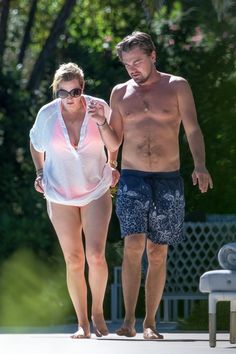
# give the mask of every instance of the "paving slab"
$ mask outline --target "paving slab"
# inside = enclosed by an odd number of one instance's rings
[[[157,341],[144,341],[140,332],[133,338],[118,337],[115,333],[110,333],[107,337],[98,338],[92,335],[91,339],[71,339],[69,333],[38,333],[12,334],[8,333],[0,334],[0,354],[90,354],[153,354],[157,353],[164,354],[206,354],[210,353],[223,354],[231,354],[236,353],[236,344],[229,344],[229,335],[226,333],[217,333],[217,344],[215,348],[209,348],[208,333],[183,333],[169,332],[164,334],[165,339]]]

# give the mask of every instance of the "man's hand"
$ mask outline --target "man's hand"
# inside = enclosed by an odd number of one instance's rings
[[[204,193],[208,191],[208,188],[212,189],[213,187],[213,182],[211,177],[208,171],[205,167],[201,167],[203,168],[195,168],[192,174],[192,177],[193,185],[197,185],[198,183],[199,190],[202,192],[200,193]]]

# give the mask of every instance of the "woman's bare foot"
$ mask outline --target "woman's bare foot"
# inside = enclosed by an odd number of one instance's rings
[[[91,318],[94,332],[97,337],[100,337],[105,336],[109,334],[109,332],[104,319],[103,314],[98,314],[100,315],[93,315]]]
[[[72,333],[71,338],[76,339],[86,339],[91,338],[91,335],[89,327],[85,327],[79,326],[77,331],[73,334]]]

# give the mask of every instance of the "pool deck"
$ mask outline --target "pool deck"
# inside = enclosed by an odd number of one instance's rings
[[[76,340],[70,338],[70,333],[75,329],[70,326],[39,328],[19,330],[17,334],[17,329],[0,328],[0,354],[80,354],[133,354],[151,354],[155,353],[166,354],[205,354],[209,353],[226,354],[236,353],[236,344],[229,344],[229,333],[217,333],[217,342],[215,348],[210,348],[208,339],[209,335],[205,332],[180,332],[166,327],[160,328],[160,332],[164,335],[164,340],[154,341],[147,341],[143,340],[141,331],[133,338],[120,337],[115,334],[115,328],[117,328],[117,324],[109,324],[110,335],[98,339],[93,333],[91,339]]]

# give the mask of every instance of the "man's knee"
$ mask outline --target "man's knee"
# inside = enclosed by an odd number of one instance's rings
[[[168,247],[167,245],[163,245],[149,244],[147,248],[147,255],[148,261],[150,265],[161,266],[166,264],[168,251]]]
[[[130,236],[126,236],[124,246],[124,257],[135,260],[139,261],[141,259],[145,249],[145,236],[143,235],[128,235]]]

